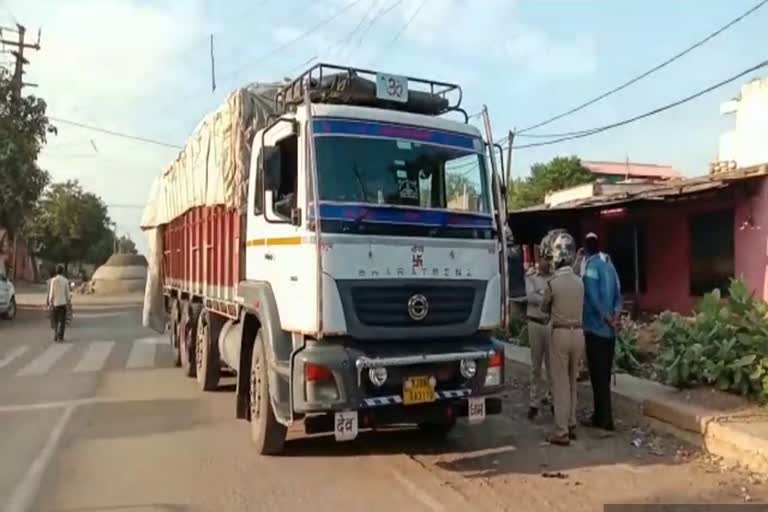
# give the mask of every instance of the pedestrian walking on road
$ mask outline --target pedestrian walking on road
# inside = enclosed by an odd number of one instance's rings
[[[57,264],[54,277],[50,280],[48,290],[47,303],[52,319],[52,325],[54,332],[54,342],[60,341],[64,341],[64,336],[68,313],[71,303],[71,293],[68,279],[64,275],[64,267]]]
[[[610,431],[614,430],[610,387],[615,349],[615,330],[622,307],[622,299],[617,272],[609,258],[599,251],[598,237],[593,233],[586,235],[584,246],[586,257],[582,279],[584,285],[585,301],[583,321],[586,339],[586,358],[593,391],[593,414],[584,424],[591,427],[604,429]]]
[[[542,242],[539,253],[539,262],[537,268],[529,271],[525,280],[527,305],[526,309],[528,338],[531,352],[530,395],[528,418],[533,419],[537,416],[540,407],[545,404],[550,394],[550,388],[552,380],[548,359],[551,331],[551,327],[548,316],[541,309],[542,302],[547,283],[551,276],[550,259],[551,255]],[[543,377],[542,366],[546,375],[546,384]]]
[[[577,381],[579,365],[584,349],[584,336],[582,325],[584,290],[582,282],[572,268],[575,252],[575,242],[567,232],[556,235],[552,244],[552,261],[556,269],[545,290],[541,309],[551,316],[552,332],[549,350],[549,358],[554,404],[555,430],[547,437],[547,441],[554,445],[567,446],[576,436]]]

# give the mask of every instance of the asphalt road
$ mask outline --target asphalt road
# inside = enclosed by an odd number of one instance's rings
[[[259,457],[251,450],[246,423],[234,419],[233,384],[225,379],[219,392],[202,393],[171,364],[171,353],[163,338],[139,326],[139,310],[135,306],[95,305],[79,308],[65,344],[53,344],[47,322],[39,312],[21,311],[15,322],[0,322],[0,508],[9,511],[168,511],[311,510],[315,512],[345,510],[388,511],[515,510],[599,510],[605,502],[754,502],[768,499],[768,488],[757,478],[738,470],[723,469],[673,440],[644,430],[632,430],[633,417],[621,417],[622,431],[608,438],[586,429],[569,449],[542,444],[550,419],[546,414],[533,423],[525,419],[525,386],[519,384],[513,367],[508,370],[510,387],[504,415],[474,427],[460,426],[447,441],[437,443],[412,430],[365,433],[352,443],[336,443],[328,436],[307,437],[298,429],[291,431],[284,457]]]

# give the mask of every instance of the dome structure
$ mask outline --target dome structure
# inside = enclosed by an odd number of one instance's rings
[[[148,265],[146,258],[142,255],[124,254],[114,254],[100,267],[94,272],[90,284],[91,292],[98,294],[115,294],[140,292],[144,291],[146,284]]]

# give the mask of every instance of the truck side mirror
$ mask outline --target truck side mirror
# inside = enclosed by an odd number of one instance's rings
[[[275,146],[267,146],[262,148],[262,162],[264,177],[264,190],[275,191],[280,188],[281,180],[281,166],[280,149]]]
[[[0,282],[7,282],[8,280],[7,276],[4,274],[0,274]]]

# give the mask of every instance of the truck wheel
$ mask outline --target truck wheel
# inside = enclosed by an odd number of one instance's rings
[[[418,425],[419,430],[426,436],[430,438],[439,440],[447,437],[456,425],[455,417],[450,419],[447,419],[425,422]]]
[[[192,316],[191,308],[186,301],[182,301],[181,305],[182,309],[180,332],[180,352],[181,366],[184,374],[188,377],[195,377],[196,366],[194,360],[194,341],[196,337],[196,324]]]
[[[250,422],[251,437],[260,455],[279,455],[283,450],[287,432],[287,428],[276,420],[269,395],[268,362],[265,347],[260,330],[255,338],[252,356],[250,376]]]
[[[196,353],[196,379],[202,391],[212,391],[217,389],[220,377],[220,363],[218,349],[218,343],[213,342],[211,335],[209,316],[208,310],[203,310],[199,316],[197,328]]]
[[[171,307],[169,327],[169,340],[173,355],[174,367],[181,367],[180,334],[179,307],[179,301],[174,299]]]

